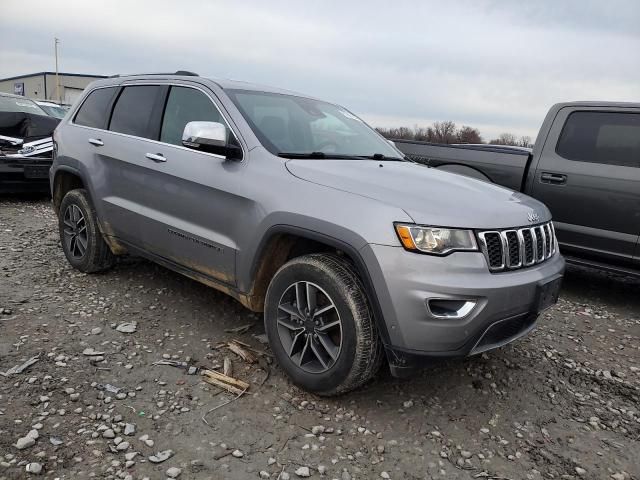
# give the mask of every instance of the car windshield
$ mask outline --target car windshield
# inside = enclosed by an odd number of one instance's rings
[[[377,159],[390,158],[397,159],[403,156],[374,130],[357,117],[342,107],[313,99],[291,95],[242,90],[226,91],[260,141],[271,153],[285,157],[298,158],[368,157]]]
[[[25,99],[5,96],[0,95],[0,112],[11,112],[30,113],[40,115],[47,115],[36,103],[29,99]]]
[[[59,106],[45,105],[39,105],[48,115],[56,118],[63,119],[66,114],[67,110]]]

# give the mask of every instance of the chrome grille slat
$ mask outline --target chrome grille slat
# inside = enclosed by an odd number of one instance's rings
[[[505,234],[506,232],[502,231],[504,232],[500,232],[500,238],[502,246],[502,254],[503,260],[502,262],[508,269],[510,265],[510,261],[509,250],[508,241]]]
[[[479,244],[491,271],[496,272],[507,270],[514,270],[527,267],[544,262],[555,254],[557,249],[557,242],[552,222],[539,225],[512,229],[482,231],[478,233]]]
[[[535,262],[535,246],[532,233],[530,229],[520,229],[519,231],[525,242],[524,259],[524,265],[527,266],[533,265]]]
[[[521,230],[516,230],[517,237],[519,246],[520,258],[520,267],[524,266],[526,262],[526,255],[525,240],[523,234]]]
[[[554,252],[554,241],[549,224],[545,224],[543,227],[545,232],[545,235],[547,239],[547,255],[546,259],[552,256]]]
[[[537,237],[537,264],[543,261],[545,257],[545,245],[544,236],[541,227],[534,227]]]
[[[501,236],[503,240],[503,244],[505,251],[504,256],[506,260],[506,266],[512,269],[521,267],[521,255],[519,242],[516,230],[506,230],[501,232]]]
[[[530,231],[532,236],[533,248],[533,262],[534,264],[538,262],[539,256],[538,254],[539,250],[538,236],[536,232],[535,228],[531,228]]]
[[[490,270],[495,271],[503,270],[505,268],[504,257],[500,232],[496,231],[487,231],[478,233],[481,248],[489,265]]]

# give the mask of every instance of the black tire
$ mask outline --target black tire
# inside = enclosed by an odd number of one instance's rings
[[[292,259],[277,271],[270,283],[265,299],[265,327],[270,344],[277,360],[295,384],[308,391],[325,396],[338,395],[357,388],[371,379],[379,369],[384,355],[382,345],[363,285],[353,265],[346,259],[334,254],[312,254]],[[328,370],[315,372],[306,371],[303,366],[304,349],[296,361],[287,350],[297,341],[293,340],[285,347],[287,340],[283,338],[282,320],[301,323],[307,321],[281,310],[281,303],[295,283],[307,282],[319,288],[322,295],[330,299],[341,323],[340,330],[341,345],[335,359],[327,356],[329,366],[321,365]],[[315,335],[310,333],[312,343]],[[316,340],[316,347],[322,343]],[[295,337],[296,333],[291,333],[291,338]]]
[[[60,238],[63,250],[68,261],[75,268],[86,273],[92,273],[107,270],[115,264],[115,257],[103,238],[98,225],[97,216],[86,190],[82,189],[76,189],[68,192],[64,197],[61,203],[58,216]],[[75,228],[70,226],[75,223],[70,215],[74,214],[85,219],[77,223]],[[69,232],[75,233],[75,244],[70,238]]]

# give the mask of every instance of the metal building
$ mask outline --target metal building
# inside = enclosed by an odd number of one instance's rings
[[[96,79],[105,78],[105,76],[97,75],[91,75],[72,73],[58,73],[59,87],[57,89],[55,72],[40,72],[36,73],[0,79],[0,92],[5,92],[19,95],[38,100],[46,100],[67,105],[71,105],[80,95],[86,86]]]

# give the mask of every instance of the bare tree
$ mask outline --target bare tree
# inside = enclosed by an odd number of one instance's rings
[[[479,130],[476,129],[469,126],[463,126],[456,132],[457,143],[470,144],[476,144],[483,143]]]
[[[522,147],[532,148],[533,146],[532,142],[531,141],[531,137],[527,136],[521,136],[518,142],[518,145]]]
[[[498,138],[490,141],[491,144],[500,145],[507,145],[518,146],[519,142],[517,138],[514,134],[508,133],[502,133]]]
[[[389,139],[404,139],[413,140],[415,136],[413,130],[407,127],[391,128],[380,128],[375,129],[385,137]]]
[[[422,141],[426,142],[447,144],[456,143],[484,143],[479,130],[469,126],[463,126],[458,129],[454,121],[436,121],[431,126],[423,127],[416,125],[412,128],[406,127],[382,128],[375,129],[388,139],[398,139]]]
[[[434,122],[433,127],[435,137],[433,141],[437,143],[449,144],[456,142],[456,124],[452,121],[444,121],[440,122]]]
[[[431,142],[435,142],[435,134],[434,130],[432,126],[426,127],[415,127],[414,131],[415,133],[414,139],[418,141]]]

